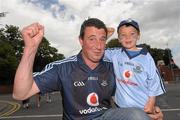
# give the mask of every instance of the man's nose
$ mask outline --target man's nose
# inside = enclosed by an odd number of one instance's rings
[[[97,49],[101,49],[102,45],[102,41],[101,40],[97,40],[96,43],[96,47]]]

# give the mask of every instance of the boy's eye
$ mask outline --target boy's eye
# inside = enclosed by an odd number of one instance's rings
[[[132,36],[136,35],[134,34],[136,33],[131,33]]]
[[[126,35],[124,34],[120,34],[121,37],[124,37]]]
[[[126,35],[124,34],[120,34],[119,38],[122,39],[126,37]]]

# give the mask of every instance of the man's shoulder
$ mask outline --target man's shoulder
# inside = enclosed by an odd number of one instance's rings
[[[76,62],[77,60],[77,55],[73,55],[75,56],[71,56],[61,60],[55,61],[52,63],[55,65],[59,65],[68,63],[72,62]]]
[[[103,56],[102,62],[105,67],[110,70],[111,69],[113,69],[113,65],[112,60],[111,62],[108,58],[104,57]]]

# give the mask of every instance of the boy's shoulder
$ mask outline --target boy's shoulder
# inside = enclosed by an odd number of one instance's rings
[[[146,55],[150,55],[150,53],[148,49],[147,48],[147,47],[139,45],[138,44],[137,49],[141,50],[140,51],[140,54]]]

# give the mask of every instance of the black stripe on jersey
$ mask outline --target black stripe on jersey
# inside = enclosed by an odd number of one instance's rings
[[[160,79],[160,84],[162,89],[164,93],[166,93],[165,86],[162,78],[158,70],[156,70],[156,72],[158,75]]]

